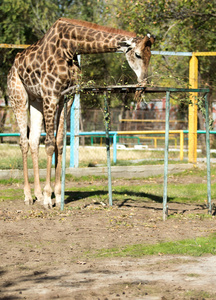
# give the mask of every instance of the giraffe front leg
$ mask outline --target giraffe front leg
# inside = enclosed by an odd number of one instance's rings
[[[34,192],[37,202],[37,203],[42,204],[44,199],[41,188],[39,176],[39,167],[38,163],[39,151],[39,144],[41,131],[43,115],[42,114],[42,105],[40,102],[34,101],[30,104],[30,113],[31,123],[29,141],[30,148],[32,157],[34,173]]]
[[[31,189],[28,178],[28,173],[27,158],[28,150],[28,145],[26,145],[27,150],[26,148],[25,150],[23,146],[21,143],[21,148],[23,161],[23,165],[24,181],[24,197],[25,195],[24,203],[27,205],[32,205],[33,203],[33,201],[31,193]]]
[[[44,207],[47,208],[52,208],[52,202],[51,197],[52,193],[51,182],[51,174],[52,160],[52,156],[54,152],[54,142],[55,144],[54,134],[51,135],[47,133],[46,138],[45,145],[47,156],[47,166],[46,181],[43,194],[44,196]],[[52,136],[52,140],[51,138]]]
[[[52,99],[48,98],[44,100],[44,102],[43,111],[44,115],[46,131],[45,150],[46,148],[47,158],[47,166],[46,181],[44,189],[44,207],[48,208],[52,208],[52,202],[51,197],[52,193],[51,182],[51,176],[52,158],[55,148],[54,126],[54,120],[56,109],[56,103],[57,103],[56,99]]]
[[[61,169],[62,155],[62,151],[61,150],[57,145],[57,149],[55,155],[56,155],[56,159],[55,176],[55,190],[54,188],[55,196],[55,202],[57,207],[60,207],[61,203]]]
[[[55,188],[54,193],[55,191],[55,202],[57,207],[60,207],[61,203],[61,166],[62,160],[63,140],[63,122],[62,124],[63,119],[59,117],[63,114],[62,102],[60,102],[59,110],[58,115],[58,119],[57,124],[58,124],[56,141],[55,158]]]
[[[52,193],[51,182],[51,173],[52,159],[52,155],[48,155],[47,158],[47,166],[46,183],[44,189],[44,207],[47,208],[52,208],[52,202],[51,197]],[[50,148],[49,146],[48,151],[52,152],[51,151]],[[54,153],[54,149],[53,147],[53,151]]]
[[[53,131],[49,130],[51,131],[47,132],[45,143],[45,145],[47,156],[47,166],[46,181],[43,194],[44,196],[44,207],[47,208],[52,208],[52,202],[51,197],[52,193],[51,182],[51,172],[52,162],[52,158],[54,151],[55,143],[55,139]]]

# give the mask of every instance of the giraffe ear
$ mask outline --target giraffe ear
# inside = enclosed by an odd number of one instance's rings
[[[151,46],[155,41],[156,37],[155,36],[150,34],[149,32],[147,35],[147,36],[149,39],[149,45]]]

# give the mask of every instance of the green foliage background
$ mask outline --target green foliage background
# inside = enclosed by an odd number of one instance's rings
[[[139,1],[129,0],[8,0],[0,0],[0,43],[19,44],[30,44],[37,41],[59,17],[75,18],[123,29],[134,31],[139,35],[144,35],[149,32],[156,36],[156,41],[153,50],[176,51],[215,51],[216,39],[215,29],[216,25],[216,6],[214,1],[210,2],[206,0],[145,0]],[[123,55],[117,54],[105,54],[101,55],[86,55],[82,57],[83,81],[93,80],[99,84],[136,83],[136,77],[128,66]],[[188,86],[188,69],[189,57],[167,57],[152,55],[149,71],[149,85],[184,87]],[[209,85],[213,91],[216,84],[216,57],[200,57],[199,87]],[[15,55],[19,50],[4,49],[0,47],[0,88],[5,95],[6,91],[6,76],[13,62]],[[118,105],[118,100],[114,101]]]

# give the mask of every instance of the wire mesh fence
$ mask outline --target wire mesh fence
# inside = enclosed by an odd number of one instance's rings
[[[154,160],[159,161],[163,161],[164,155],[164,133],[157,132],[165,129],[165,98],[160,99],[154,99],[148,102],[141,102],[135,105],[132,101],[129,107],[110,108],[110,130],[118,132],[117,139],[117,164],[139,164],[151,162]],[[106,165],[106,161],[107,157],[105,143],[105,134],[97,134],[93,136],[80,136],[79,141],[79,167],[96,166]],[[0,150],[1,156],[0,165],[0,169],[22,169],[22,159],[21,152],[19,148],[19,137],[7,136],[0,138]],[[91,107],[90,109],[81,109],[80,120],[80,132],[98,132],[105,131],[104,118],[103,109]],[[188,124],[188,119],[187,110],[183,109],[176,104],[172,104],[170,112],[170,130],[187,130]],[[0,119],[1,123],[0,132],[9,133],[19,132],[16,123],[11,107],[6,107],[0,106]],[[169,138],[169,159],[179,160],[180,154],[180,137],[179,133],[170,133]],[[41,137],[41,143],[39,153],[39,168],[46,168],[46,153],[44,143],[44,137]],[[202,153],[205,147],[205,136],[202,134],[198,134],[198,157],[202,157]],[[70,138],[67,139],[66,167],[69,167],[70,157]],[[184,158],[187,160],[188,134],[184,132]],[[110,136],[111,150],[111,160],[113,164],[113,138]],[[30,152],[28,162],[29,168],[33,168],[30,154]],[[67,129],[70,130],[70,121],[68,118],[67,123]],[[145,133],[137,133],[137,131],[145,131]]]

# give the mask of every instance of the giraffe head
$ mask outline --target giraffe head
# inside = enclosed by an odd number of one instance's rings
[[[148,67],[151,55],[151,45],[154,43],[155,39],[153,35],[148,34],[143,38],[131,38],[124,42],[124,46],[122,43],[121,46],[122,46],[121,50],[126,53],[126,58],[130,66],[136,74],[137,75],[137,79],[139,83],[146,83],[147,79]]]

